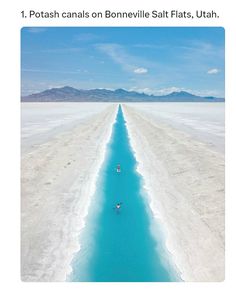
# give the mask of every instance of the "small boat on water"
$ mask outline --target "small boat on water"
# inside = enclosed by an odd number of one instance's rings
[[[116,170],[119,174],[121,171],[120,164],[118,164]]]
[[[112,208],[117,212],[115,213],[119,214],[120,213],[122,202],[120,202],[116,204],[115,207]]]

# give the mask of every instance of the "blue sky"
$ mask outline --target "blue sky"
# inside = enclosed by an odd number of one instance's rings
[[[224,97],[224,28],[208,27],[184,27],[180,28],[166,27],[63,27],[26,27],[21,30],[21,67],[22,95],[26,95],[55,87],[70,86],[83,89],[98,88],[116,89],[120,88],[158,95],[166,94],[175,91],[185,90],[198,95],[206,96],[210,95],[218,97]]]

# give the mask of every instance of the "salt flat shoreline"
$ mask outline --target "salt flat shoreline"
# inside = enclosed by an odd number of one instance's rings
[[[84,218],[87,214],[91,197],[94,192],[98,172],[105,156],[106,143],[109,141],[118,106],[113,104],[101,106],[99,110],[90,107],[90,115],[84,117],[82,122],[73,122],[73,127],[67,128],[47,139],[46,141],[42,139],[40,143],[27,150],[23,150],[21,164],[21,277],[23,281],[65,281],[71,270],[71,263],[73,256],[79,249],[79,232],[85,224]],[[89,110],[89,105],[85,109]]]
[[[138,171],[143,176],[146,188],[150,198],[152,211],[159,223],[163,225],[167,248],[172,258],[184,281],[224,281],[224,164],[224,155],[215,148],[208,145],[206,140],[205,144],[192,136],[181,130],[181,126],[177,129],[167,123],[158,120],[150,114],[151,107],[146,110],[142,110],[131,104],[123,104],[123,110],[130,138],[131,144],[138,162]]]

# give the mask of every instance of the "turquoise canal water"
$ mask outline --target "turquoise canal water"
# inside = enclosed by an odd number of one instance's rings
[[[164,262],[164,255],[161,243],[151,234],[151,212],[143,195],[142,180],[141,176],[136,171],[137,163],[130,145],[127,131],[121,107],[120,105],[112,133],[111,140],[107,147],[106,159],[100,171],[97,187],[98,189],[93,198],[86,221],[86,226],[81,235],[81,250],[79,251],[72,264],[73,271],[69,280],[71,281],[106,282],[142,282],[165,281],[176,281],[177,277],[174,272],[168,264]],[[122,203],[119,210],[115,210],[115,205],[120,202]],[[121,167],[121,173],[115,171],[118,163]]]

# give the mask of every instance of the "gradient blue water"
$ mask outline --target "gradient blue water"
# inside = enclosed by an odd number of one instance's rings
[[[150,229],[150,213],[144,198],[141,194],[142,190],[141,176],[136,171],[137,164],[130,146],[126,126],[120,105],[114,126],[110,143],[108,144],[106,160],[100,172],[100,179],[98,183],[98,189],[94,197],[87,220],[87,224],[82,235],[82,239],[81,250],[75,258],[73,264],[73,272],[70,278],[73,281],[97,281],[118,282],[173,281],[174,279],[169,270],[164,267],[161,257],[162,253],[158,253],[156,249],[158,243],[151,234]],[[122,202],[121,210],[118,214],[114,208],[116,202]],[[116,166],[119,162],[121,166],[121,173],[116,173]]]

